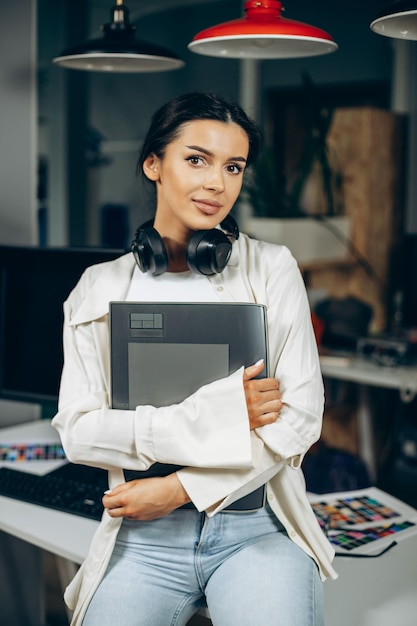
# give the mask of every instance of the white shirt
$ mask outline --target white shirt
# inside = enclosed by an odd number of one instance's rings
[[[64,305],[64,350],[65,360],[59,400],[59,411],[52,422],[60,434],[68,458],[73,462],[107,468],[111,488],[124,480],[122,468],[145,470],[154,462],[168,462],[185,467],[176,474],[198,509],[212,515],[266,482],[268,503],[283,525],[291,539],[316,560],[323,578],[336,576],[331,564],[335,552],[319,527],[306,495],[301,465],[303,456],[320,435],[324,403],[323,386],[317,350],[304,283],[296,263],[287,248],[250,239],[242,234],[233,246],[232,256],[224,271],[207,279],[218,298],[225,302],[256,302],[267,306],[270,373],[279,380],[284,406],[279,421],[249,432],[241,371],[204,387],[178,405],[158,408],[146,406],[124,411],[109,409],[110,379],[108,310],[110,301],[126,300],[135,266],[133,255],[127,254],[114,261],[91,267],[84,274]],[[66,602],[74,610],[73,626],[81,624],[85,610],[106,569],[121,522],[104,513],[87,558],[66,592]]]
[[[203,275],[194,273],[190,270],[176,273],[167,272],[158,276],[154,276],[149,273],[144,273],[136,266],[133,273],[126,299],[127,301],[184,302],[217,302],[220,300],[207,277]]]

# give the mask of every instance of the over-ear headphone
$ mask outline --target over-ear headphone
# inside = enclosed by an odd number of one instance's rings
[[[239,238],[239,228],[234,218],[229,215],[219,224],[223,230],[216,228],[208,230],[198,230],[193,233],[187,245],[186,256],[187,265],[195,273],[206,275],[211,275],[222,272],[226,266],[231,256],[233,242]],[[141,225],[137,230],[131,248],[137,264],[142,272],[151,272],[155,277],[162,274],[168,270],[168,257],[164,242],[158,232],[153,226],[153,219]]]

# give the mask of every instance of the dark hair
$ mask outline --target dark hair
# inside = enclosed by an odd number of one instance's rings
[[[256,161],[261,147],[261,133],[257,125],[244,111],[239,105],[227,101],[219,96],[209,93],[192,92],[172,99],[155,112],[141,150],[136,169],[137,174],[142,173],[142,166],[147,157],[153,153],[158,157],[162,158],[166,148],[178,135],[183,125],[193,120],[214,120],[228,123],[232,122],[240,126],[248,136],[249,148],[247,163],[249,165]]]

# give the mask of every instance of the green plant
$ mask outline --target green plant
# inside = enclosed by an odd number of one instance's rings
[[[279,163],[273,146],[267,147],[254,167],[248,174],[244,187],[244,193],[252,208],[253,214],[258,217],[302,217],[310,215],[303,207],[302,197],[307,183],[314,169],[318,172],[324,198],[324,203],[319,213],[328,216],[342,213],[342,206],[334,200],[340,195],[341,177],[331,164],[331,160],[327,143],[327,137],[333,117],[333,110],[323,105],[311,78],[307,73],[302,73],[304,99],[305,138],[300,159],[290,180],[285,176],[283,164]]]
[[[286,191],[286,180],[284,175],[278,168],[274,153],[273,148],[266,148],[252,169],[250,169],[246,175],[243,191],[245,198],[251,206],[254,215],[258,217],[294,217],[303,215],[297,208],[294,212],[294,204]]]

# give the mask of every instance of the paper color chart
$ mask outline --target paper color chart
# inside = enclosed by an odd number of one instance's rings
[[[53,443],[47,444],[12,444],[5,445],[0,443],[0,461],[25,461],[50,460],[65,459],[65,454],[61,445]]]
[[[332,529],[341,526],[361,524],[365,523],[382,521],[393,518],[398,517],[400,513],[371,497],[365,495],[361,497],[348,497],[331,501],[312,503],[313,509],[322,527],[326,527]]]
[[[363,548],[377,540],[388,538],[397,539],[399,534],[416,526],[416,511],[403,503],[389,496],[384,499],[384,493],[374,489],[370,489],[371,494],[364,491],[345,493],[324,495],[322,500],[312,501],[311,504],[320,525],[331,543],[337,548],[348,552],[357,548]],[[404,514],[410,514],[408,519],[404,519]]]
[[[368,544],[374,541],[391,536],[395,535],[416,525],[410,521],[405,521],[398,523],[394,523],[361,530],[356,530],[330,531],[328,537],[330,542],[337,547],[342,548],[349,551]]]

